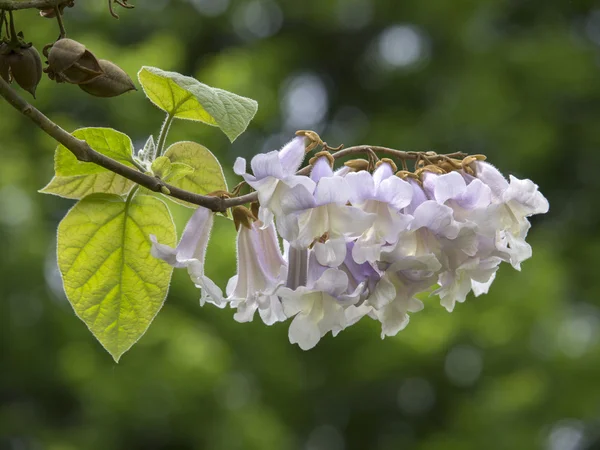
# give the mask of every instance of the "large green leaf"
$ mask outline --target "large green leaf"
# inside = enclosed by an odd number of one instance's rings
[[[145,66],[139,71],[138,77],[146,95],[154,104],[171,115],[177,118],[199,121],[214,126],[218,126],[228,137],[232,142],[245,130],[257,111],[258,105],[256,101],[216,88],[210,87],[190,77],[184,76],[178,73],[164,71],[157,68]]]
[[[183,141],[174,144],[168,148],[164,155],[172,162],[171,167],[181,167],[185,176],[174,178],[169,182],[174,186],[195,193],[204,195],[216,191],[228,191],[227,184],[220,164],[216,157],[205,147],[194,142]],[[170,199],[187,206],[195,208],[198,206],[173,198]],[[194,169],[190,174],[189,168]]]
[[[162,306],[168,292],[172,269],[169,265],[151,256],[149,234],[155,234],[159,242],[174,246],[176,242],[176,231],[169,209],[162,200],[155,197],[139,195],[127,200],[115,195],[93,194],[79,201],[69,212],[60,224],[58,230],[58,263],[67,296],[79,318],[83,320],[94,335],[116,361],[143,335]]]
[[[46,187],[40,190],[41,193],[52,194],[71,199],[79,199],[93,193],[125,194],[130,190],[134,183],[119,175],[93,163],[81,162],[63,145],[58,145],[55,154],[55,176]],[[83,128],[73,132],[74,136],[87,142],[92,149],[130,167],[134,167],[132,160],[133,144],[128,136],[113,129],[105,128]]]

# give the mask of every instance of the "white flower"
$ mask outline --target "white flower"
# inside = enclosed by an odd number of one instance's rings
[[[547,200],[539,191],[537,185],[530,180],[520,180],[511,175],[509,183],[499,171],[489,163],[478,161],[474,163],[476,176],[480,180],[492,190],[492,204],[496,206],[490,210],[490,215],[494,217],[498,225],[497,246],[498,250],[508,253],[510,257],[510,261],[515,269],[520,270],[520,263],[531,256],[531,247],[525,241],[530,225],[527,217],[536,214],[546,214],[550,208]]]
[[[198,207],[188,222],[185,228],[179,244],[175,249],[171,247],[157,242],[156,236],[150,235],[152,243],[151,254],[155,257],[161,259],[176,268],[186,268],[192,280],[201,291],[200,306],[208,302],[220,307],[224,307],[222,290],[209,278],[204,275],[204,261],[215,215],[208,208]]]
[[[444,269],[439,275],[438,282],[441,288],[433,293],[439,295],[442,305],[449,311],[453,310],[456,302],[464,302],[474,285],[479,295],[487,290],[479,286],[489,286],[493,280],[499,265],[506,254],[499,251],[491,244],[496,233],[496,224],[490,211],[492,192],[490,188],[479,180],[472,177],[468,177],[458,172],[452,172],[447,174],[439,175],[431,173],[424,173],[423,186],[428,195],[439,203],[450,207],[453,211],[453,218],[463,225],[455,239],[439,238],[441,249],[438,257]]]
[[[285,314],[289,317],[294,317],[289,329],[289,339],[291,343],[297,343],[301,349],[306,350],[313,348],[326,333],[331,331],[334,336],[346,327],[346,320],[344,310],[347,305],[344,300],[349,303],[358,300],[358,296],[343,296],[348,287],[348,277],[343,271],[328,267],[315,282],[309,282],[309,286],[300,286],[295,291],[284,287],[279,292],[281,296]]]
[[[412,218],[399,212],[411,203],[413,192],[412,186],[394,175],[394,170],[389,162],[383,161],[371,176],[366,170],[347,174],[345,178],[350,188],[350,200],[353,205],[359,207],[364,211],[376,215],[373,224],[358,239],[353,249],[353,257],[359,264],[367,261],[374,262],[379,259],[382,246],[386,244],[395,244],[401,231],[405,230]]]
[[[315,244],[316,256],[321,264],[332,267],[337,267],[344,261],[346,253],[346,238],[355,238],[361,235],[375,221],[375,215],[367,213],[356,207],[348,206],[349,196],[349,188],[345,179],[334,175],[327,158],[321,157],[315,163],[311,176],[317,182],[316,187],[312,191],[303,185],[297,185],[290,189],[282,201],[282,214],[277,217],[278,228],[281,234],[292,246],[300,248],[307,248],[317,239],[326,236],[327,240]]]
[[[235,160],[234,172],[243,177],[248,184],[257,191],[260,205],[259,218],[266,226],[273,222],[273,214],[281,214],[280,202],[287,190],[297,184],[305,184],[308,189],[314,189],[314,183],[308,177],[295,175],[305,156],[304,137],[296,137],[280,150],[257,155],[251,160],[252,174],[246,174],[246,159],[239,157]]]
[[[265,228],[260,228],[261,222],[252,222],[249,228],[242,223],[239,227],[237,241],[238,270],[236,275],[229,280],[226,291],[228,295],[227,300],[231,301],[231,307],[238,308],[234,318],[239,322],[251,322],[257,309],[264,323],[269,325],[286,319],[279,298],[275,293],[278,288],[284,284],[286,279],[287,265],[281,254],[274,225],[270,225]]]

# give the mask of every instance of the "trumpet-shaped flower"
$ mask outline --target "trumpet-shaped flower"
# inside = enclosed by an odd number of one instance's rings
[[[279,299],[276,293],[277,289],[284,284],[286,279],[287,265],[281,254],[274,225],[270,225],[262,229],[260,221],[247,224],[241,224],[238,231],[237,242],[237,249],[238,267],[237,274],[230,279],[226,290],[231,307],[238,308],[234,318],[240,322],[248,322],[252,320],[257,309],[264,323],[269,325],[286,319]]]
[[[209,302],[221,308],[225,306],[221,289],[209,278],[204,275],[204,261],[215,215],[207,208],[199,207],[194,213],[188,222],[185,228],[178,246],[174,248],[157,242],[156,236],[150,235],[152,243],[151,254],[155,257],[161,259],[176,268],[186,268],[192,280],[201,291],[200,305]]]
[[[346,238],[356,238],[372,225],[375,219],[375,214],[366,213],[359,208],[347,205],[349,198],[349,188],[345,179],[334,175],[327,158],[321,157],[315,163],[311,176],[316,183],[316,188],[312,191],[303,185],[297,185],[290,189],[282,202],[282,213],[278,218],[278,228],[281,234],[292,246],[300,248],[307,248],[317,239],[326,236],[325,242],[316,242],[315,247],[316,256],[321,264],[331,267],[337,267],[344,261],[346,254]]]
[[[309,190],[314,189],[314,183],[307,177],[294,175],[305,157],[304,137],[296,137],[281,149],[264,154],[258,154],[251,161],[252,174],[246,173],[246,159],[239,157],[235,160],[234,172],[243,177],[246,182],[257,191],[260,204],[259,218],[265,226],[273,222],[273,214],[281,214],[281,201],[289,188],[298,184],[305,185]]]
[[[285,314],[289,317],[294,317],[289,329],[289,339],[291,343],[297,343],[301,349],[306,350],[313,348],[324,335],[330,331],[335,336],[346,327],[345,309],[359,300],[362,286],[358,287],[354,292],[348,293],[349,280],[347,274],[342,270],[324,267],[317,262],[315,254],[311,252],[309,265],[307,286],[301,286],[294,290],[284,287],[278,292],[281,296]]]
[[[489,187],[492,192],[492,203],[495,207],[489,209],[498,224],[499,229],[497,239],[499,250],[509,254],[511,263],[515,269],[520,270],[520,263],[531,256],[531,248],[525,240],[530,226],[527,217],[537,214],[546,214],[549,209],[549,204],[546,198],[539,191],[538,186],[530,180],[520,180],[511,175],[508,182],[504,177],[495,167],[488,163],[479,161],[474,163],[476,177]]]
[[[387,244],[395,244],[401,231],[406,230],[411,220],[410,216],[400,213],[400,211],[411,203],[413,192],[412,186],[394,175],[394,169],[390,162],[383,160],[372,176],[366,171],[349,173],[345,178],[350,188],[350,202],[368,213],[373,213],[375,217],[373,224],[358,238],[353,248],[353,257],[359,264],[367,261],[374,262],[379,259],[381,248]]]

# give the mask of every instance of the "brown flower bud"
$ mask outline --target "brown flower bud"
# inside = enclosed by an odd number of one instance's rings
[[[112,62],[105,60],[99,60],[100,66],[105,73],[89,82],[79,85],[80,88],[91,95],[102,97],[112,97],[120,95],[131,90],[137,90],[131,78],[120,68]]]
[[[34,98],[36,89],[42,77],[42,64],[39,52],[32,46],[24,48],[18,49],[9,53],[6,57],[10,70],[10,76],[18,83],[20,87],[31,93]]]

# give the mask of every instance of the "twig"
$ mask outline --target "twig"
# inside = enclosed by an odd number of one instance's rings
[[[232,207],[254,202],[258,200],[258,196],[256,192],[233,198],[226,198],[215,196],[207,196],[193,193],[168,184],[154,177],[122,164],[94,150],[84,141],[76,138],[51,120],[25,100],[0,77],[0,96],[18,111],[31,120],[48,135],[71,151],[79,161],[94,163],[128,179],[154,192],[164,192],[164,187],[168,189],[170,196],[187,202],[208,208],[215,212],[223,212]],[[333,154],[334,159],[360,154],[380,153],[405,160],[418,160],[423,152],[407,152],[378,146],[360,145],[338,151]],[[464,158],[466,154],[459,152],[445,155],[428,155],[429,161],[437,161],[449,158]],[[308,175],[312,167],[308,165],[296,173],[299,175]]]
[[[4,0],[0,0],[0,10],[12,10],[35,9],[54,9],[54,7],[69,3],[72,0]]]

